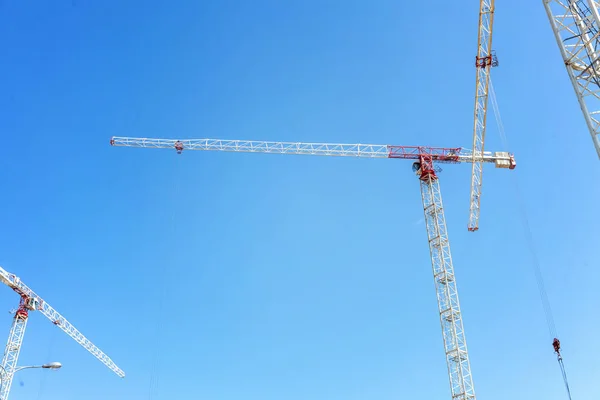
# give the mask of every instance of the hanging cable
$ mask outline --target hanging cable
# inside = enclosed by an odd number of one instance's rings
[[[553,342],[553,346],[560,366],[563,378],[565,385],[569,398],[570,399],[571,399],[571,395],[570,390],[568,383],[566,372],[563,361],[562,356],[560,353],[560,341],[556,338],[554,338]]]
[[[515,187],[521,215],[521,220],[525,230],[526,238],[533,262],[532,267],[535,277],[550,336],[553,340],[552,344],[554,348],[568,395],[569,400],[571,400],[571,395],[566,372],[560,350],[560,342],[557,338],[557,332],[552,311],[546,290],[541,270],[539,259],[534,245],[533,236],[526,210],[525,203],[523,199],[516,175],[513,180]],[[493,110],[504,149],[508,150],[509,146],[507,137],[504,128],[491,78],[490,76],[489,86],[490,90],[490,98]]]

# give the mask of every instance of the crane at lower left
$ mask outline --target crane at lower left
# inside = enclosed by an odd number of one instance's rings
[[[30,311],[38,311],[78,343],[121,378],[125,376],[124,372],[103,352],[90,341],[60,314],[31,289],[22,282],[20,278],[0,267],[0,282],[14,290],[20,297],[20,302],[14,316],[9,336],[0,366],[0,400],[7,400],[11,387],[14,374],[17,368],[17,364]]]

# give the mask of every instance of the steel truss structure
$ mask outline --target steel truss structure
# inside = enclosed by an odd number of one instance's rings
[[[110,142],[112,146],[147,148],[175,149],[180,154],[186,150],[245,152],[308,155],[360,157],[416,160],[413,164],[413,169],[419,179],[432,267],[438,304],[451,391],[453,400],[475,400],[475,394],[455,278],[439,183],[434,163],[469,163],[475,161],[493,163],[498,168],[514,169],[516,165],[513,155],[505,152],[474,154],[461,148],[444,148],[438,147],[347,144],[249,141],[239,140],[204,139],[189,139],[185,140],[113,137]]]
[[[29,312],[38,311],[77,342],[89,352],[120,377],[125,377],[124,372],[104,353],[90,341],[60,314],[25,284],[15,275],[8,272],[0,266],[0,282],[13,289],[21,297],[19,306],[15,314],[7,343],[0,367],[0,400],[7,400],[11,387],[27,324]]]
[[[287,142],[213,139],[168,139],[146,138],[112,137],[110,141],[111,146],[162,149],[175,149],[179,152],[186,150],[263,153],[328,156],[375,158],[419,159],[421,154],[427,154],[432,157],[433,161],[445,163],[459,163],[470,162],[474,159],[480,162],[495,163],[497,168],[514,168],[516,164],[513,155],[507,152],[486,152],[474,156],[472,151],[460,147],[454,148],[431,147],[425,146],[407,146],[372,144],[350,144]]]
[[[494,14],[494,0],[480,0],[479,22],[478,33],[478,48],[475,61],[476,73],[476,87],[474,113],[472,167],[470,201],[470,210],[468,228],[469,232],[478,230],[482,184],[483,165],[479,159],[480,155],[484,153],[489,85],[490,68],[499,65],[495,55],[492,51],[492,38]]]
[[[594,0],[543,0],[545,8],[570,80],[574,89],[588,129],[598,156],[600,159],[600,121],[598,117],[600,110],[600,66],[599,62],[600,48],[600,23],[599,2]]]
[[[12,385],[12,377],[17,366],[18,359],[28,320],[28,312],[25,300],[21,298],[20,304],[15,314],[9,335],[8,341],[6,346],[1,365],[2,369],[0,372],[0,399],[4,400],[7,399]]]
[[[475,399],[475,394],[462,319],[457,288],[445,219],[439,182],[436,174],[421,174],[420,185],[435,286],[436,291],[445,352],[451,390],[452,399]]]

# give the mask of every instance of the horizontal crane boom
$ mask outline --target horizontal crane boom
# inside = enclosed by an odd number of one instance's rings
[[[29,299],[33,299],[33,304],[36,304],[36,310],[48,318],[53,323],[65,332],[104,364],[120,377],[125,377],[124,373],[110,358],[91,342],[80,332],[61,315],[38,295],[21,281],[19,277],[6,271],[0,266],[0,281],[11,288],[20,295]]]
[[[183,140],[171,139],[112,137],[110,143],[114,146],[169,149],[175,149],[179,152],[185,150],[270,153],[285,154],[378,158],[417,159],[426,154],[433,161],[445,163],[451,163],[472,162],[476,160],[483,162],[495,163],[497,168],[514,168],[516,164],[513,155],[507,152],[487,152],[475,154],[469,150],[461,148],[451,148],[420,146],[403,146],[372,144],[350,144],[316,143],[259,141],[239,140],[205,139],[187,139]]]

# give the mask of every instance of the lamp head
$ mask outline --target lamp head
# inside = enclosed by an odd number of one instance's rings
[[[43,368],[56,370],[61,368],[62,366],[63,365],[59,362],[51,362],[46,364],[45,364],[41,367]]]

